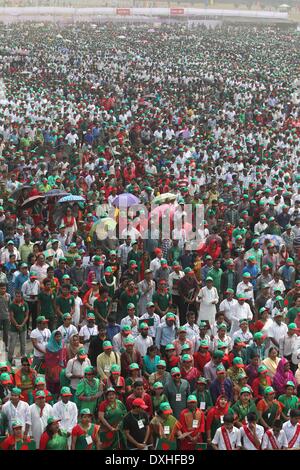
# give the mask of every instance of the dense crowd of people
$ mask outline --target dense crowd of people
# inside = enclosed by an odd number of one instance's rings
[[[0,448],[5,449],[78,450],[165,449],[263,450],[300,449],[300,255],[300,197],[299,40],[294,29],[263,26],[224,26],[213,29],[188,28],[181,24],[150,29],[146,26],[76,24],[64,27],[34,24],[0,25],[0,186],[0,323],[4,340],[0,368]],[[205,217],[200,221],[195,215],[199,207]],[[192,208],[192,220],[187,219],[188,208]],[[167,237],[164,230],[166,224],[171,228]]]

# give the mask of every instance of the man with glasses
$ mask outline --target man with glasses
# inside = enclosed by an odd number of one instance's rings
[[[171,369],[171,376],[170,380],[166,384],[164,390],[173,411],[174,416],[179,419],[181,411],[187,408],[187,400],[190,393],[190,386],[187,380],[181,378],[181,373],[179,367],[175,367]]]

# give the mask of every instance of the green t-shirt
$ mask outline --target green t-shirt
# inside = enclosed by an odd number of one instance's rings
[[[152,297],[153,304],[154,303],[158,303],[159,308],[163,311],[167,310],[168,307],[170,303],[170,295],[169,293],[165,294],[161,294],[157,292],[155,292]]]
[[[121,294],[120,299],[120,300],[122,307],[123,313],[126,313],[127,316],[127,306],[129,303],[133,303],[134,304],[136,309],[137,309],[137,305],[139,300],[139,294],[129,295],[128,295],[127,291],[125,291]]]
[[[101,316],[105,319],[107,318],[108,314],[109,307],[110,303],[109,301],[104,301],[96,299],[93,306]],[[96,322],[97,320],[97,315],[96,317]]]
[[[65,313],[70,313],[72,308],[75,306],[75,300],[73,296],[70,296],[66,298],[62,296],[58,296],[56,299],[56,303],[57,305],[60,309],[63,315]]]
[[[279,396],[278,401],[284,405],[283,412],[286,416],[289,416],[290,410],[293,409],[298,409],[299,407],[299,398],[295,395],[290,396],[292,397],[287,397],[287,395],[285,394]]]
[[[47,320],[54,318],[55,314],[54,305],[53,306],[53,301],[55,298],[55,294],[50,292],[49,294],[43,291],[41,291],[38,295],[38,300],[40,301],[41,311],[40,309],[40,314],[46,317]]]
[[[9,308],[9,312],[13,312],[15,321],[18,325],[22,324],[25,318],[28,311],[28,305],[25,301],[20,304],[16,304],[15,302],[10,303]],[[26,329],[26,324],[24,325],[23,326],[21,330],[17,330],[17,329],[12,323],[10,326],[10,331],[15,332],[25,331]]]
[[[300,312],[300,308],[294,307],[293,307],[288,310],[287,316],[289,323],[293,323],[295,320],[297,316],[298,312]]]

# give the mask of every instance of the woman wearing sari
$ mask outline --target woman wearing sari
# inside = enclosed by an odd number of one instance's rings
[[[60,429],[59,422],[60,420],[53,417],[49,417],[47,422],[47,426],[41,437],[39,450],[68,450],[68,438],[70,434]]]
[[[297,383],[294,375],[290,369],[290,364],[288,360],[284,357],[280,359],[280,361],[277,368],[276,374],[274,375],[273,382],[273,386],[275,390],[278,394],[284,394],[287,382],[290,381],[294,383],[295,387],[297,386]]]
[[[157,446],[159,439],[165,439],[170,442],[176,445],[176,440],[186,437],[186,434],[182,434],[181,428],[182,427],[178,420],[173,416],[171,407],[168,402],[162,402],[159,407],[157,415],[151,420],[150,424],[150,428],[152,432],[153,442],[154,448],[157,448]]]
[[[141,371],[139,365],[134,362],[129,365],[129,375],[125,380],[125,393],[126,397],[130,395],[133,391],[133,384],[137,381],[141,381],[143,382],[144,390],[147,392],[149,388],[149,384],[145,377],[141,376]]]
[[[164,392],[164,387],[162,383],[160,382],[155,382],[152,388],[152,399],[153,411],[157,413],[159,409],[161,403],[165,402],[169,401],[168,400]]]
[[[257,404],[257,410],[260,424],[265,428],[265,431],[272,427],[275,420],[280,419],[282,409],[282,405],[275,399],[275,392],[272,386],[265,387],[264,396]]]
[[[278,357],[278,351],[275,347],[271,347],[268,353],[268,357],[262,361],[262,364],[266,366],[268,370],[268,375],[272,381],[275,375],[280,360]]]
[[[285,387],[285,393],[279,396],[277,400],[281,403],[282,409],[282,419],[287,422],[290,418],[290,413],[291,409],[299,409],[300,402],[298,397],[296,394],[296,389],[294,384],[292,381],[288,381]]]
[[[182,379],[184,379],[188,381],[190,385],[190,389],[192,393],[193,392],[195,388],[196,384],[196,381],[200,374],[199,370],[195,367],[193,365],[193,356],[189,354],[184,354],[182,357],[182,362],[181,371]]]
[[[16,420],[12,422],[12,433],[6,437],[0,445],[0,450],[29,450],[29,445],[31,446],[30,450],[35,450],[35,444],[33,440],[32,442],[28,436],[24,437],[23,430],[22,431],[23,425],[22,421]]]
[[[47,388],[53,395],[58,395],[60,390],[60,373],[62,369],[66,367],[66,350],[63,344],[62,337],[60,331],[54,329],[46,346],[45,361],[45,376],[46,380]]]
[[[156,372],[152,373],[149,378],[149,381],[150,389],[155,382],[161,382],[165,387],[166,382],[170,379],[171,376],[169,372],[166,371],[166,366],[167,368],[166,361],[161,359],[158,363],[156,368]]]
[[[229,413],[234,414],[233,410],[229,406],[228,400],[225,395],[220,395],[217,399],[216,404],[208,411],[206,421],[206,425],[207,443],[210,444],[214,436],[216,431],[224,422],[224,415]]]
[[[194,395],[189,395],[187,401],[187,408],[181,411],[179,421],[182,427],[182,432],[188,435],[180,441],[180,450],[196,450],[196,445],[203,442],[202,434],[205,432],[205,417],[204,413],[197,405],[197,397]]]
[[[127,410],[125,406],[117,397],[116,390],[110,386],[106,391],[106,398],[99,406],[98,416],[100,423],[100,438],[103,450],[117,450],[126,449],[126,440],[124,435],[120,428],[124,417],[127,413]]]
[[[255,403],[252,399],[251,395],[251,391],[249,387],[245,386],[240,391],[240,397],[238,401],[232,406],[232,410],[233,410],[235,415],[234,426],[239,428],[246,424],[246,417],[249,412],[253,412],[257,414],[257,411]]]
[[[68,361],[76,356],[77,356],[78,350],[83,347],[79,340],[79,334],[75,334],[71,335],[69,343],[67,347],[67,361]]]
[[[94,415],[96,410],[97,404],[97,400],[101,397],[102,393],[102,387],[99,378],[94,378],[94,368],[91,366],[87,366],[84,371],[84,379],[81,380],[78,385],[75,394],[75,402],[78,408],[79,413],[81,409],[89,409],[91,415]]]
[[[100,450],[101,444],[99,437],[99,425],[93,424],[92,421],[92,414],[88,408],[85,408],[80,411],[80,418],[79,422],[72,430],[72,441],[71,450]]]
[[[194,392],[195,397],[196,395],[198,406],[202,411],[207,412],[213,405],[212,397],[211,396],[210,392],[207,388],[207,379],[204,377],[199,377],[197,380],[196,384],[196,388]]]
[[[258,377],[253,381],[252,385],[253,395],[256,399],[260,399],[264,396],[264,392],[265,388],[272,385],[272,383],[271,378],[267,375],[268,371],[267,367],[264,365],[260,365],[257,370],[258,374]]]

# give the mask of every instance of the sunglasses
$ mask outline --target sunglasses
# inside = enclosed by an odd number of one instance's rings
[[[177,378],[181,376],[180,374],[174,374],[173,377],[177,377]]]

